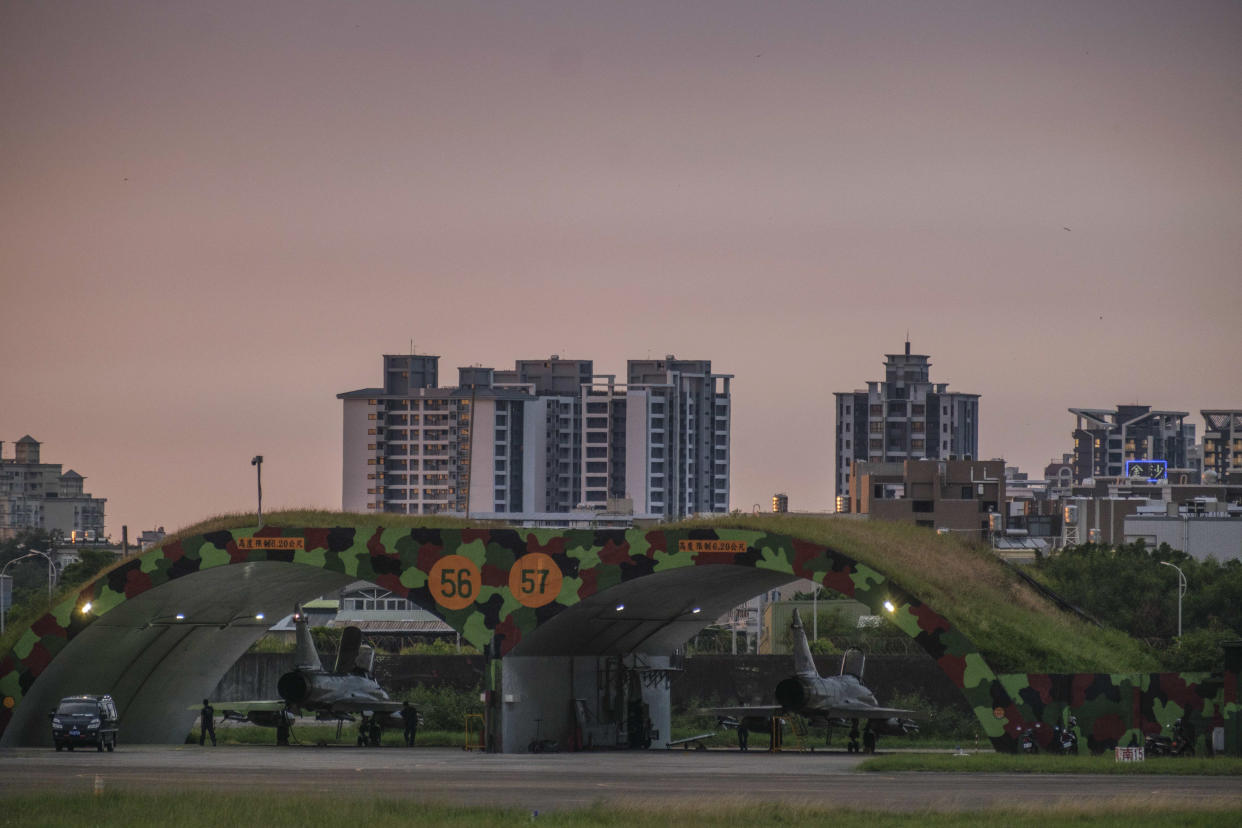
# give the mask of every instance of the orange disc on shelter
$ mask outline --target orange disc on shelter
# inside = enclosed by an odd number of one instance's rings
[[[442,558],[433,565],[429,573],[428,588],[436,602],[443,607],[451,610],[462,609],[474,603],[477,598],[481,584],[481,574],[478,566],[472,560],[460,555],[450,555]]]
[[[553,558],[545,553],[533,552],[525,555],[516,561],[510,570],[509,579],[509,586],[512,593],[522,605],[533,608],[545,605],[556,599],[562,588],[563,574]]]

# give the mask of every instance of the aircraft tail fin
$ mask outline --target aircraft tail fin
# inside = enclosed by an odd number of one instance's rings
[[[356,665],[362,643],[362,637],[361,630],[353,625],[344,629],[341,638],[337,658],[333,672],[337,674],[344,674],[352,672]]]
[[[849,648],[843,653],[841,662],[840,675],[852,675],[862,681],[865,667],[865,654],[861,649],[855,648]]]
[[[322,667],[317,650],[310,632],[306,617],[303,613],[300,605],[295,605],[294,617],[296,633],[295,665],[297,669],[312,671],[322,671]]]
[[[795,665],[795,674],[800,675],[806,675],[818,677],[817,669],[814,663],[805,631],[798,611],[795,607],[792,618],[791,629],[793,638],[792,649]]]

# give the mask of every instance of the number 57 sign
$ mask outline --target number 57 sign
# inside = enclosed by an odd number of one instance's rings
[[[465,609],[476,601],[481,584],[481,575],[478,566],[472,560],[460,555],[449,555],[436,562],[430,570],[428,584],[429,590],[438,604],[449,610]],[[562,588],[563,576],[555,561],[544,552],[527,553],[513,564],[509,577],[509,588],[520,603],[531,608],[542,606],[555,600]]]

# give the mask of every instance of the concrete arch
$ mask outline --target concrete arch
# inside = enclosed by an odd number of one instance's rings
[[[768,587],[804,576],[889,617],[934,659],[974,707],[983,730],[1000,749],[1013,748],[1014,703],[974,645],[944,618],[888,576],[829,547],[780,534],[738,529],[535,530],[503,528],[302,528],[269,526],[216,531],[175,541],[131,558],[64,600],[28,628],[0,663],[0,745],[47,743],[45,712],[62,694],[109,691],[119,700],[129,742],[178,741],[193,723],[190,706],[207,694],[236,658],[297,600],[305,600],[357,579],[368,580],[437,613],[473,644],[496,657],[670,651],[714,617]]]

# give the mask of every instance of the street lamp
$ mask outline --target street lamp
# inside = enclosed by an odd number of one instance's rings
[[[258,500],[258,528],[262,528],[263,524],[262,515],[262,499],[261,476],[261,467],[263,460],[263,455],[256,455],[251,459],[251,464],[256,467]]]
[[[1182,636],[1182,597],[1186,591],[1187,587],[1187,580],[1182,570],[1174,564],[1164,561],[1160,561],[1161,565],[1166,565],[1172,567],[1177,571],[1179,579],[1178,590],[1178,634],[1179,643]]]
[[[0,584],[7,576],[7,570],[12,564],[38,556],[45,558],[49,565],[49,606],[51,601],[55,572],[55,568],[52,557],[48,553],[31,549],[27,553],[9,561],[0,569]],[[5,627],[5,622],[8,606],[8,601],[0,605],[0,635],[4,635]],[[25,545],[19,543],[16,548],[25,549]],[[8,597],[11,602],[11,589]]]
[[[41,556],[46,559],[48,566],[48,595],[50,603],[53,596],[53,589],[56,573],[56,569],[54,560],[50,553],[26,547],[22,542],[16,545],[18,549],[28,549],[28,553],[22,557],[30,557],[36,555]],[[20,560],[21,558],[15,559]]]

